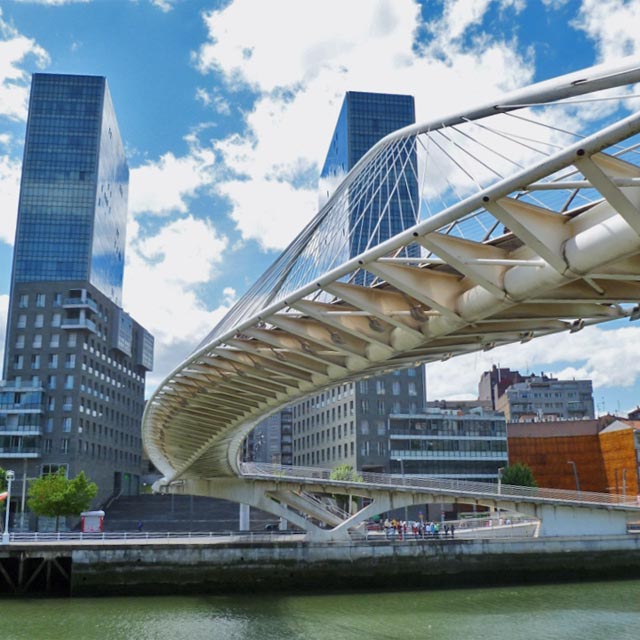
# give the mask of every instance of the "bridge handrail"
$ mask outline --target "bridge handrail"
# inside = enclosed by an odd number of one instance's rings
[[[289,530],[285,531],[247,531],[196,532],[130,532],[126,531],[118,532],[14,532],[10,533],[10,542],[17,543],[59,542],[88,541],[126,541],[159,540],[198,539],[231,537],[250,540],[259,539],[270,539],[278,535],[303,535],[305,531]]]
[[[285,466],[261,463],[241,463],[241,472],[243,476],[258,476],[271,479],[292,480],[304,480],[312,484],[320,482],[340,486],[352,486],[359,484],[393,487],[399,490],[414,489],[425,491],[432,491],[455,495],[462,494],[495,497],[503,500],[514,499],[541,499],[567,502],[634,507],[640,510],[640,504],[636,498],[615,494],[536,487],[526,487],[503,484],[452,479],[418,477],[409,475],[402,476],[387,474],[357,471],[362,478],[362,483],[357,483],[331,479],[332,469],[312,467]]]

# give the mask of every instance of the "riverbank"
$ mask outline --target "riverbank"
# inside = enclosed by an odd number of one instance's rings
[[[640,535],[605,537],[493,539],[442,539],[406,542],[384,540],[343,544],[306,542],[286,537],[263,542],[250,542],[200,539],[194,540],[158,540],[100,543],[85,541],[81,543],[15,544],[0,548],[0,590],[3,595],[49,594],[78,596],[183,594],[192,593],[263,593],[292,591],[323,592],[346,589],[422,588],[480,585],[520,584],[590,579],[640,577]]]

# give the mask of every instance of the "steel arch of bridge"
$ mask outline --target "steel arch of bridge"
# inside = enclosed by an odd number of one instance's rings
[[[563,100],[604,90],[624,89],[640,80],[640,60],[618,67],[595,68],[536,85],[486,106],[395,132],[377,143],[345,178],[321,211],[220,323],[201,345],[162,382],[147,404],[143,420],[143,438],[148,455],[164,476],[163,485],[236,478],[243,474],[239,458],[242,440],[258,421],[291,403],[345,381],[563,331],[576,331],[588,325],[638,314],[640,298],[640,166],[638,150],[640,112],[607,124],[589,135],[576,134],[563,127],[582,101],[557,104]],[[373,246],[393,206],[409,207],[414,226]],[[352,259],[347,253],[354,214],[369,222],[369,247]]]

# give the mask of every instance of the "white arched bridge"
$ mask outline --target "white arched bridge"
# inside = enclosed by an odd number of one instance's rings
[[[334,481],[320,469],[272,468],[245,465],[239,461],[243,439],[260,420],[293,402],[343,382],[563,331],[575,332],[591,324],[640,315],[640,113],[634,110],[633,84],[640,81],[640,60],[622,66],[594,68],[523,89],[487,105],[399,130],[378,142],[342,180],[318,214],[201,344],[159,387],[148,402],[143,421],[143,438],[149,457],[164,476],[155,488],[232,499],[282,516],[316,536],[341,537],[369,516],[406,505],[429,502],[464,502],[514,510],[541,518],[541,533],[623,533],[629,520],[640,519],[639,507],[615,496],[545,490],[531,491],[493,485],[381,476],[360,478],[362,482]],[[358,514],[343,514],[316,495],[337,493],[359,495],[371,501]],[[399,215],[404,231],[392,234]]]

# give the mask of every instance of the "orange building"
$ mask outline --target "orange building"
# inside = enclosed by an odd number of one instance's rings
[[[530,467],[540,487],[576,490],[579,483],[580,490],[631,495],[639,495],[638,467],[640,458],[640,421],[605,416],[599,419],[589,420],[548,422],[507,423],[507,431],[509,464],[524,463]]]

